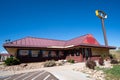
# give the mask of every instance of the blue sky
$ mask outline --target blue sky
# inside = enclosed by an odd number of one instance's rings
[[[100,9],[98,10],[103,10],[108,16],[108,17],[105,21],[105,26],[107,34],[108,41],[109,45],[120,47],[120,40],[119,36],[120,32],[120,8],[120,0],[0,0],[0,47],[0,52],[4,51],[5,50],[2,46],[6,39],[10,39],[11,41],[29,36],[45,38],[56,39],[64,40],[68,40],[75,37],[87,34],[89,33],[94,35],[94,37],[101,43],[99,44],[104,44],[104,40],[102,31],[101,22],[99,18],[95,16],[95,10]]]

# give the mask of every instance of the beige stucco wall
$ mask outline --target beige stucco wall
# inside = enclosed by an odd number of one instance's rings
[[[16,56],[17,50],[17,48],[7,48],[5,49],[9,52],[8,53],[14,56]]]
[[[109,53],[109,49],[107,48],[92,48],[92,55],[102,55],[100,54],[108,55]]]

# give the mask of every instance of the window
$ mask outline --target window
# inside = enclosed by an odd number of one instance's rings
[[[43,57],[48,57],[48,52],[50,51],[43,51]]]
[[[51,51],[48,51],[48,57],[51,57]]]
[[[80,52],[76,52],[76,56],[80,56]]]
[[[55,51],[51,51],[51,57],[56,57],[56,52]]]
[[[57,49],[56,53],[56,57],[59,57],[59,51]]]
[[[29,54],[29,50],[20,50],[19,53],[20,56],[28,56]]]
[[[75,50],[71,50],[71,56],[74,56],[75,52]]]
[[[61,56],[59,57],[64,56],[63,51],[59,51],[59,56]]]
[[[39,51],[37,50],[32,50],[31,52],[31,56],[34,57],[38,57]]]

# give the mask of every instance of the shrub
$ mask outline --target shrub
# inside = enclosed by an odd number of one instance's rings
[[[47,61],[44,63],[44,67],[51,67],[56,65],[55,61],[53,60],[49,60],[51,61]]]
[[[104,65],[104,59],[102,57],[98,59],[100,60],[98,61],[99,65]]]
[[[90,69],[95,69],[96,63],[95,61],[89,60],[86,62],[86,67],[88,67]]]
[[[19,59],[18,59],[14,57],[9,57],[11,58],[8,58],[4,61],[7,66],[16,65],[20,64],[20,63]]]
[[[118,64],[119,63],[116,59],[112,59],[110,63],[113,64]]]
[[[114,58],[112,54],[109,54],[110,59],[112,60]]]
[[[68,61],[69,63],[73,63],[76,62],[72,59],[69,59]]]

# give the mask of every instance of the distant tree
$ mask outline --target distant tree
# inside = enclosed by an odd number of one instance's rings
[[[4,41],[7,43],[10,42],[10,39],[8,39]]]

